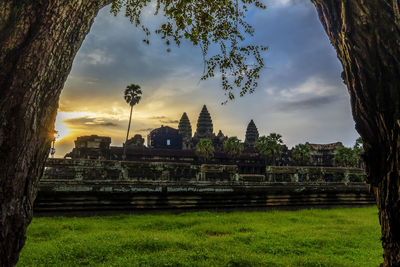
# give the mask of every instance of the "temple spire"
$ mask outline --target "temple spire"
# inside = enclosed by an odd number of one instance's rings
[[[245,146],[248,147],[253,147],[255,143],[259,136],[259,134],[256,126],[253,120],[251,120],[247,127],[245,139]]]
[[[195,136],[199,138],[211,138],[213,135],[213,126],[211,117],[207,109],[206,105],[204,105],[199,115],[199,117],[197,123],[197,127],[196,131]]]
[[[192,136],[192,129],[189,118],[188,117],[186,113],[187,112],[184,112],[179,122],[178,128],[180,133],[182,134],[183,139],[185,139],[190,140],[190,139]]]

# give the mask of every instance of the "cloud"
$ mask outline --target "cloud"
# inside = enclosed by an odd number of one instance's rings
[[[301,111],[307,109],[319,109],[326,105],[332,104],[340,99],[337,95],[329,95],[331,96],[326,96],[314,97],[306,99],[295,101],[291,101],[281,102],[277,105],[280,110],[285,111],[294,111],[292,110]]]
[[[179,120],[160,120],[161,123],[170,124],[178,124],[179,122]]]
[[[100,126],[114,127],[119,126],[118,124],[110,122],[91,122],[93,123],[88,123],[88,124]]]
[[[153,130],[155,128],[142,128],[144,129],[139,129],[136,131],[141,132],[149,132]]]
[[[280,7],[280,8],[289,6],[294,1],[290,0],[270,0],[268,6],[269,8],[269,6],[276,7]]]
[[[179,120],[173,119],[171,119],[166,116],[153,116],[148,118],[150,120],[156,120],[161,123],[168,124],[175,124],[179,123]]]
[[[305,1],[303,0],[269,0],[267,3],[267,7],[278,8],[288,8],[289,6],[293,6],[292,7],[295,5],[304,4]]]
[[[166,116],[151,116],[153,117],[149,117],[148,119],[155,120],[159,120],[167,118]]]
[[[121,126],[117,123],[108,120],[103,118],[96,118],[86,116],[82,117],[79,117],[62,120],[69,128],[94,127],[98,126],[107,127],[117,127]]]
[[[99,49],[95,49],[84,55],[85,57],[86,55],[86,60],[83,58],[82,60],[87,62],[88,64],[95,65],[109,64],[113,62],[113,57],[112,59],[109,55],[108,56],[106,51]]]
[[[308,98],[316,96],[321,97],[332,95],[336,95],[340,94],[340,90],[342,86],[339,87],[335,84],[330,84],[317,76],[311,76],[302,83],[297,85],[297,86],[285,88],[284,89],[270,88],[266,90],[268,94],[276,93],[282,98],[291,100],[296,99],[303,97],[308,97]]]

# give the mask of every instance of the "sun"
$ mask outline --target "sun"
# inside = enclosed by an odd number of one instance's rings
[[[68,135],[70,132],[70,131],[64,122],[61,120],[65,119],[61,117],[63,116],[57,116],[55,123],[55,131],[57,131],[57,133],[55,135],[56,142],[57,142],[68,136]]]

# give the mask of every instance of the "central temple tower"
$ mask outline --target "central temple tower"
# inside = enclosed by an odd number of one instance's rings
[[[247,127],[245,138],[245,146],[248,147],[254,147],[254,145],[259,136],[259,134],[256,126],[253,120],[251,120]]]
[[[199,117],[197,123],[197,127],[196,132],[194,136],[196,139],[207,138],[211,139],[214,137],[213,130],[213,125],[211,117],[207,109],[206,105],[204,105],[199,115]]]

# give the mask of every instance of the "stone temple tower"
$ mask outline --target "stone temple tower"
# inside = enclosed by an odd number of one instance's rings
[[[211,139],[214,137],[213,130],[213,126],[212,122],[211,117],[206,107],[206,105],[204,105],[200,113],[197,123],[197,127],[195,135],[195,138],[199,139],[203,138],[207,138]]]
[[[251,120],[247,127],[245,138],[245,146],[248,147],[254,147],[254,145],[259,136],[259,134],[256,126],[253,120]]]
[[[182,142],[183,140],[182,148],[185,149],[189,149],[191,148],[192,128],[188,117],[186,113],[187,112],[184,112],[179,122],[178,128],[179,130],[179,132],[182,136]]]

